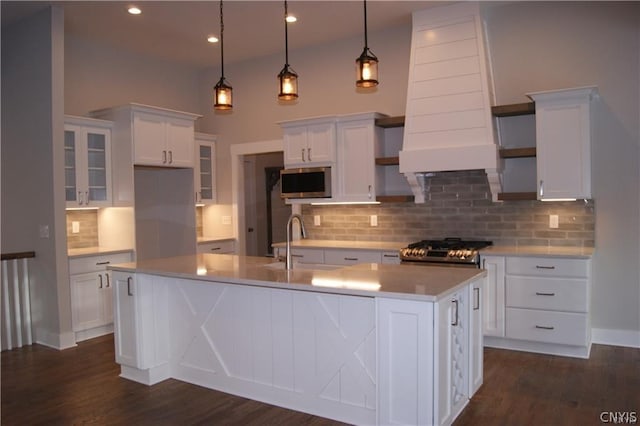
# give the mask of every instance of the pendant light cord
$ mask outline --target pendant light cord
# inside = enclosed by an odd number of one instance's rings
[[[367,27],[367,4],[366,0],[364,0],[364,32],[365,50],[368,49]]]
[[[288,58],[288,21],[287,23],[288,13],[287,0],[285,0],[284,2],[285,16],[284,14],[285,20],[284,18],[285,24],[285,67],[289,67]]]
[[[221,74],[223,80],[224,78],[224,33],[223,12],[223,2],[224,1],[220,0],[220,39],[221,45],[220,43],[221,50],[220,48],[221,54]]]

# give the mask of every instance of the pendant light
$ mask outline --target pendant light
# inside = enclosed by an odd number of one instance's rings
[[[367,7],[366,0],[364,0],[364,38],[365,44],[363,52],[356,60],[356,70],[357,76],[356,87],[368,88],[378,86],[378,58],[372,53],[368,47],[367,30]]]
[[[220,79],[214,88],[214,110],[228,110],[232,109],[232,87],[226,81],[224,75],[224,37],[223,8],[223,1],[221,0],[220,3],[220,41],[221,63],[221,77]]]
[[[285,21],[285,65],[278,75],[279,85],[279,90],[278,99],[284,101],[290,101],[298,98],[298,86],[297,82],[298,76],[288,63],[288,15],[287,0],[284,1]]]

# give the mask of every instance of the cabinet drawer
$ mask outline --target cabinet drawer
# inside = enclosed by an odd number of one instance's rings
[[[389,252],[382,252],[381,255],[381,262],[384,264],[401,264],[399,252],[397,251],[391,251]]]
[[[127,263],[132,261],[132,253],[127,252],[125,253],[109,254],[69,259],[69,274],[71,275],[88,272],[101,271],[106,269],[106,266],[121,263]]]
[[[197,249],[198,253],[226,254],[233,254],[235,251],[235,241],[221,241],[219,242],[212,242],[202,243],[198,244]]]
[[[506,282],[507,306],[511,307],[541,309],[559,311],[588,312],[588,302],[587,279],[545,278],[518,276],[508,276]]]
[[[312,263],[318,263],[322,264],[325,263],[325,258],[324,251],[320,249],[308,249],[292,248],[291,253],[293,262]],[[280,252],[284,257],[286,254],[286,249],[282,248]]]
[[[588,342],[588,323],[587,314],[558,312],[551,311],[510,308],[506,308],[506,337],[516,339],[561,344],[580,346],[585,346]]]
[[[325,255],[325,261],[327,264],[342,265],[351,265],[361,263],[381,263],[381,253],[376,251],[364,251],[342,250],[326,250]]]
[[[506,273],[514,275],[548,276],[561,277],[575,277],[584,278],[588,277],[589,271],[589,260],[585,259],[552,258],[544,257],[508,257],[506,263]]]

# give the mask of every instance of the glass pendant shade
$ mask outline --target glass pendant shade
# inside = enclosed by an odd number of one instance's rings
[[[298,99],[298,76],[287,64],[281,71],[278,75],[279,83],[279,90],[278,99],[286,101]]]
[[[366,46],[361,55],[356,60],[356,86],[366,88],[378,86],[378,59]]]
[[[214,87],[214,109],[219,110],[228,110],[232,109],[232,87],[227,83],[223,76]]]

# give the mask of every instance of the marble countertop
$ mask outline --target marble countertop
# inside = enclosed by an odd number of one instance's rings
[[[397,251],[409,244],[405,242],[387,242],[365,241],[326,240],[300,239],[292,242],[292,247],[301,248],[339,249],[364,250],[382,250]],[[273,247],[280,248],[284,248],[286,245],[286,241],[272,244]]]
[[[436,301],[476,279],[487,274],[484,270],[472,268],[458,268],[395,264],[377,264],[367,263],[327,270],[328,265],[295,264],[293,270],[284,270],[282,262],[276,262],[268,258],[220,254],[199,254],[190,256],[183,256],[134,262],[108,266],[111,270],[135,273],[142,273],[177,278],[298,290],[375,297],[385,297],[414,300]]]
[[[68,249],[68,257],[73,258],[88,257],[98,255],[113,254],[133,252],[133,249],[116,249],[101,247],[91,247],[87,248]]]
[[[493,255],[516,256],[533,256],[556,257],[589,258],[593,257],[594,248],[584,247],[560,247],[538,246],[498,246],[490,246],[481,250],[481,255]]]

